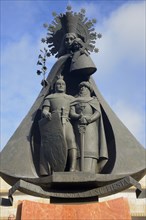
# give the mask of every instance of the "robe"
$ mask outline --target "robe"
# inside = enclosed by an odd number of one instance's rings
[[[20,179],[32,179],[39,178],[39,164],[40,142],[41,144],[38,122],[41,118],[41,109],[44,99],[49,93],[56,80],[56,76],[63,73],[67,86],[67,94],[72,95],[76,95],[79,83],[86,80],[89,80],[93,87],[94,93],[97,98],[98,98],[100,105],[103,122],[103,127],[105,134],[107,146],[108,156],[108,160],[102,171],[103,174],[123,175],[123,176],[130,175],[134,178],[139,181],[146,173],[145,153],[145,149],[141,145],[115,114],[100,93],[92,78],[76,74],[76,76],[70,74],[68,69],[70,64],[70,55],[65,55],[60,57],[57,62],[53,66],[47,79],[48,85],[42,89],[38,97],[30,110],[2,151],[0,155],[1,166],[0,167],[0,175],[8,184],[12,185]]]

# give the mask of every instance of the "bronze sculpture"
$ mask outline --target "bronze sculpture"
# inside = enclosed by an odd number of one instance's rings
[[[79,170],[94,173],[98,173],[100,172],[107,161],[108,160],[108,156],[106,140],[103,124],[103,120],[102,117],[99,103],[96,97],[91,97],[91,94],[93,91],[92,87],[90,83],[86,81],[79,83],[79,85],[80,91],[78,96],[72,105],[71,113],[73,118],[77,119],[74,126],[75,128],[76,140],[79,148],[78,155],[79,153],[78,158],[80,158],[80,163],[81,169]],[[102,166],[98,165],[102,162]],[[103,162],[104,159],[104,164]]]
[[[83,197],[104,196],[112,194],[129,187],[134,181],[138,181],[146,174],[145,159],[145,150],[117,117],[106,102],[100,93],[91,76],[96,71],[96,67],[90,57],[90,52],[99,51],[95,47],[95,40],[102,35],[95,33],[93,27],[95,20],[89,21],[85,16],[85,12],[83,9],[78,13],[73,13],[69,6],[65,14],[56,15],[51,26],[45,25],[48,31],[47,36],[41,40],[47,45],[39,56],[38,64],[43,68],[36,73],[45,75],[47,69],[46,64],[46,60],[51,54],[56,56],[58,59],[52,68],[47,78],[44,78],[42,82],[43,87],[37,99],[27,115],[7,144],[1,153],[1,175],[3,179],[11,185],[16,184],[14,188],[30,194],[45,197],[67,197],[76,198]],[[62,124],[58,123],[60,120],[60,116],[55,115],[54,119],[57,124],[57,128],[61,135],[60,144],[62,150],[62,154],[57,154],[54,161],[51,159],[52,165],[48,164],[47,169],[44,174],[40,169],[40,165],[44,158],[42,158],[43,153],[42,149],[44,145],[43,136],[47,129],[48,134],[49,129],[55,129],[54,123],[48,122],[49,126],[43,124],[42,114],[46,118],[51,116],[48,110],[49,104],[50,98],[55,96],[55,85],[61,73],[66,85],[66,93],[63,100],[63,104],[66,97],[72,97],[72,101],[69,101],[67,113],[67,119],[69,115],[69,106],[71,106],[71,111],[70,115],[74,128],[78,149],[77,162],[74,158],[76,157],[76,147],[70,147],[74,150],[73,157],[73,166],[67,164],[67,155],[65,139],[65,126],[62,131]],[[79,85],[86,85],[85,88],[93,87],[92,96],[88,90],[88,97],[84,98],[77,97]],[[93,148],[89,149],[88,139],[85,144],[86,135],[85,130],[89,135],[93,127],[98,131],[97,136],[93,138]],[[96,165],[85,168],[89,161]],[[53,148],[47,145],[47,155]],[[28,161],[26,164],[21,158],[25,155]],[[67,191],[60,189],[62,182]],[[63,106],[55,108],[64,112]],[[50,161],[47,156],[45,163]],[[80,190],[74,188],[77,184]],[[81,172],[68,172],[77,170]],[[52,166],[54,171],[57,168],[56,172],[52,172]],[[30,184],[25,186],[25,181]],[[86,117],[89,112],[90,118]],[[76,119],[75,113],[79,115]],[[52,163],[57,162],[57,166]],[[59,171],[58,166],[62,166]],[[63,160],[62,164],[58,161]],[[42,175],[48,175],[43,178]],[[84,149],[88,151],[86,154]],[[13,161],[13,165],[12,163],[7,161]],[[88,109],[86,113],[86,106]],[[43,169],[45,167],[43,162]],[[71,130],[72,136],[74,136]]]
[[[58,79],[55,84],[55,93],[47,96],[46,97],[43,103],[42,111],[42,115],[45,119],[46,120],[42,119],[40,122],[41,138],[42,141],[40,155],[40,174],[43,175],[51,175],[51,172],[55,171],[57,172],[66,170],[65,169],[67,160],[67,156],[68,154],[69,167],[69,171],[75,171],[76,167],[76,159],[77,151],[74,134],[72,126],[69,119],[70,111],[70,103],[75,99],[72,96],[65,94],[66,87],[65,83],[63,79]],[[53,120],[53,117],[56,113],[58,116],[57,120],[54,120],[51,124],[47,122],[49,121]],[[52,123],[56,124],[55,125],[55,129],[51,132],[50,128],[48,133],[48,128],[51,127]],[[61,128],[60,129],[56,135],[57,126]],[[63,133],[62,138],[60,137],[62,132]],[[62,140],[63,138],[63,144],[61,145]],[[58,123],[61,122],[62,126]],[[63,153],[62,152],[62,148],[63,150],[64,148]],[[51,159],[51,155],[52,153],[52,157]]]

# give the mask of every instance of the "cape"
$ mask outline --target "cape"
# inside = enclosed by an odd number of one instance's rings
[[[93,97],[83,97],[83,98],[79,96],[77,97],[76,97],[75,101],[73,101],[71,105],[75,105],[81,102],[83,103],[87,103],[94,109],[98,111],[101,115],[99,118],[99,126],[98,130],[99,134],[100,145],[101,146],[97,146],[97,148],[99,147],[99,161],[98,163],[100,171],[103,169],[109,158],[108,157],[108,148],[106,140],[105,130],[104,127],[102,114],[101,109],[101,107],[98,100],[95,96]],[[96,122],[97,121],[93,122],[96,123]]]
[[[19,179],[26,180],[39,178],[39,163],[40,135],[38,122],[41,118],[41,107],[43,103],[44,99],[50,92],[56,80],[57,74],[58,76],[61,72],[67,85],[67,94],[73,95],[77,94],[78,86],[81,81],[89,80],[93,87],[94,93],[99,101],[100,105],[103,123],[104,130],[107,144],[108,156],[108,160],[101,174],[111,174],[115,175],[126,176],[130,175],[138,181],[144,176],[146,172],[145,153],[146,151],[131,133],[124,125],[119,119],[104,99],[100,93],[92,78],[81,75],[76,74],[72,75],[68,72],[70,61],[70,55],[64,55],[58,59],[52,68],[49,74],[47,79],[48,85],[42,89],[38,97],[28,113],[6,145],[2,151],[0,155],[0,159],[1,163],[0,172],[1,176],[8,184],[12,185],[16,183]]]

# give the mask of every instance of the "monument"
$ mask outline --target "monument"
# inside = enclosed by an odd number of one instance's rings
[[[45,76],[42,81],[42,89],[38,97],[30,110],[1,153],[1,165],[0,172],[1,176],[6,182],[12,186],[9,192],[9,198],[11,202],[13,193],[18,190],[27,194],[47,198],[67,199],[74,201],[90,201],[119,192],[128,188],[133,185],[136,187],[137,197],[141,192],[141,188],[138,182],[146,173],[145,154],[145,150],[136,139],[118,118],[103,98],[93,80],[92,76],[97,70],[90,56],[90,52],[99,52],[95,45],[95,40],[103,35],[96,33],[93,27],[96,20],[88,20],[83,9],[78,13],[72,11],[68,5],[66,13],[58,15],[54,13],[54,20],[51,25],[44,25],[47,30],[47,36],[41,40],[45,45],[39,56],[38,65],[42,68],[37,71],[37,74]],[[57,59],[46,79],[45,75],[47,71],[47,58],[53,54]]]

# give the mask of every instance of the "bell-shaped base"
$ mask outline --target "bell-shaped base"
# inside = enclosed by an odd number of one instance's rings
[[[92,60],[89,55],[84,54],[80,55],[79,55],[75,53],[73,57],[70,69],[71,75],[72,73],[74,74],[78,74],[88,76],[92,75],[95,71],[96,72],[97,69],[94,64]]]
[[[64,67],[67,61],[68,61],[69,55],[62,57],[56,62],[51,71],[47,79],[48,84],[40,93],[34,104],[14,134],[10,139],[5,147],[1,153],[1,163],[0,172],[3,178],[8,184],[12,185],[20,179],[32,179],[39,178],[40,158],[39,159],[41,142],[40,140],[39,121],[41,118],[41,107],[45,97],[50,91],[53,86],[57,76],[61,73],[66,74],[65,78],[67,86],[67,94],[74,95],[77,91],[78,85],[81,81],[85,80],[83,76],[76,79],[72,83],[73,74],[70,74],[69,69]],[[106,164],[103,169],[101,174],[131,176],[135,179],[139,181],[146,173],[145,154],[145,149],[141,145],[130,132],[123,124],[115,114],[106,102],[100,93],[97,87],[92,79],[89,79],[90,83],[92,84],[94,92],[94,96],[96,96],[99,101],[101,108],[102,115],[107,144],[108,152],[108,160]],[[73,69],[72,65],[72,71],[79,70],[79,64],[78,67]],[[73,86],[69,89],[70,85]]]

